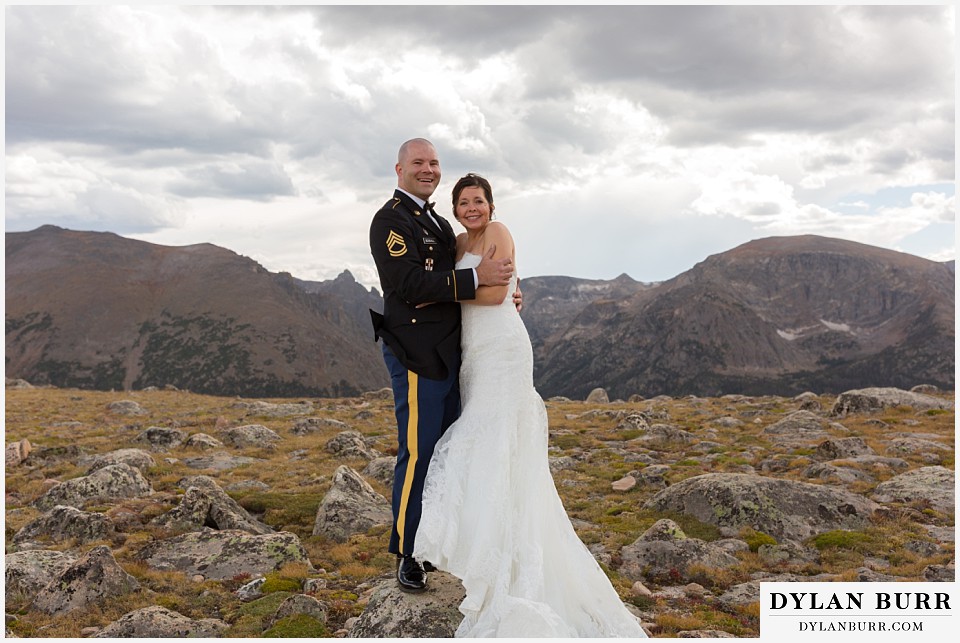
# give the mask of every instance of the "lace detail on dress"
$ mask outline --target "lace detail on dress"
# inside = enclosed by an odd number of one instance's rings
[[[456,633],[457,637],[572,637],[645,636],[635,617],[627,611],[602,570],[572,528],[550,474],[547,455],[548,427],[546,410],[532,383],[533,361],[529,337],[511,298],[517,280],[513,277],[503,304],[492,306],[463,304],[461,387],[462,414],[438,442],[427,475],[414,554],[461,578],[467,594],[459,609],[465,615]],[[475,267],[482,257],[467,253],[457,264],[457,268]]]

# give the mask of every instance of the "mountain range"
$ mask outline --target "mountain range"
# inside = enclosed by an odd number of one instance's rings
[[[111,233],[71,231],[45,225],[30,232],[6,233],[6,373],[35,383],[69,387],[121,390],[170,385],[200,393],[254,396],[350,396],[384,386],[387,380],[367,321],[363,323],[356,310],[369,298],[375,305],[380,299],[348,277],[331,281],[310,292],[292,275],[271,273],[251,259],[209,244],[169,247],[124,238]]]
[[[789,395],[805,391],[832,392],[867,386],[911,386],[924,382],[952,390],[954,383],[954,273],[947,265],[914,256],[844,240],[808,235],[755,240],[707,259],[673,279],[624,298],[601,299],[584,306],[567,325],[537,346],[537,385],[542,394],[581,397],[596,386],[604,386],[614,396],[673,394],[720,395],[728,393]]]
[[[523,278],[524,318],[535,350],[535,384],[543,396],[561,395],[582,399],[593,387],[605,387],[612,397],[643,395],[795,394],[807,390],[826,393],[867,386],[911,386],[922,382],[954,388],[954,265],[847,241],[811,235],[760,239],[712,256],[668,282],[642,283],[624,275],[609,281],[557,276]],[[29,232],[6,233],[6,374],[40,384],[93,389],[131,389],[170,385],[200,393],[267,397],[350,396],[390,384],[377,345],[373,341],[368,308],[382,309],[380,293],[359,285],[347,271],[331,281],[313,282],[270,272],[251,259],[209,244],[167,247],[100,232],[80,232],[45,226]]]

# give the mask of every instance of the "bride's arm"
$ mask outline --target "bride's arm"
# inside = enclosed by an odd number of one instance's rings
[[[497,220],[489,223],[485,231],[481,254],[485,256],[491,247],[495,245],[494,260],[508,257],[515,262],[515,249],[513,240],[506,226]],[[500,305],[507,295],[508,285],[501,286],[481,286],[477,288],[475,298],[470,300],[462,300],[460,304],[485,305]]]

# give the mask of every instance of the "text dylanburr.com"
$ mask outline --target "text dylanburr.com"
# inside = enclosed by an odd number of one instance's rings
[[[760,582],[760,638],[765,641],[793,641],[810,636],[811,640],[829,637],[846,641],[865,641],[881,637],[903,641],[938,641],[955,640],[960,625],[954,617],[957,600],[956,583],[921,582]]]

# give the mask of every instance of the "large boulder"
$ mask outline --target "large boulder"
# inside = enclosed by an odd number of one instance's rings
[[[396,457],[387,456],[376,458],[370,461],[361,473],[369,479],[371,478],[379,481],[388,487],[392,487],[394,481],[396,464]]]
[[[108,600],[138,590],[140,586],[136,579],[122,569],[106,546],[98,546],[91,550],[65,570],[53,578],[38,594],[34,600],[33,607],[40,611],[51,615],[86,609],[93,605],[101,605]]]
[[[312,535],[324,535],[338,542],[346,541],[352,534],[366,531],[374,526],[390,524],[393,518],[391,504],[371,487],[357,472],[342,464],[334,473],[332,486],[318,508]]]
[[[75,556],[65,552],[46,550],[28,550],[5,555],[5,597],[8,602],[18,597],[32,598],[49,583],[50,579],[58,576],[72,565],[76,560]]]
[[[149,444],[154,451],[166,451],[180,446],[187,438],[187,433],[179,429],[153,426],[140,433],[134,440],[136,442]]]
[[[823,463],[819,462],[811,465],[803,471],[804,478],[818,479],[826,481],[837,481],[842,483],[865,482],[869,483],[874,481],[873,476],[856,468],[844,466],[839,466],[832,463]]]
[[[313,403],[309,401],[304,401],[293,403],[281,403],[277,404],[263,401],[256,401],[250,402],[240,401],[232,405],[233,408],[237,408],[246,409],[249,416],[255,416],[277,418],[288,417],[312,413],[314,409]]]
[[[368,447],[362,435],[359,431],[345,431],[340,433],[326,443],[326,450],[331,453],[342,459],[353,458],[368,460],[369,461],[382,456],[379,452]]]
[[[263,575],[291,562],[310,564],[308,556],[297,536],[287,532],[259,535],[253,535],[237,530],[218,531],[207,529],[200,532],[192,532],[171,538],[150,543],[135,556],[155,569],[177,571],[191,576],[200,574],[207,579],[218,580],[229,579],[242,574]]]
[[[219,530],[240,530],[253,534],[266,534],[275,532],[272,528],[254,518],[219,487],[212,478],[205,476],[194,476],[181,480],[179,484],[187,489],[178,506],[153,520],[153,524],[194,531],[207,527]]]
[[[78,445],[72,444],[67,445],[51,446],[34,446],[27,460],[27,464],[32,466],[47,467],[54,466],[66,462],[78,462],[81,458],[85,457],[86,450]]]
[[[637,430],[644,430],[649,428],[649,423],[645,415],[640,412],[632,412],[625,415],[617,424],[616,429],[620,431]]]
[[[737,533],[743,527],[749,527],[771,535],[778,539],[789,538],[798,541],[832,529],[861,529],[868,525],[869,518],[878,505],[862,496],[843,490],[825,486],[748,474],[716,473],[702,475],[687,479],[662,490],[644,504],[645,508],[658,511],[683,513],[715,526],[732,535]]]
[[[327,618],[327,609],[326,605],[315,598],[305,594],[294,594],[286,599],[280,605],[273,616],[272,621],[274,623],[286,617],[302,614],[313,618],[322,623],[325,623]]]
[[[111,500],[133,498],[151,495],[153,490],[150,484],[139,470],[127,464],[122,463],[103,467],[86,476],[76,478],[59,483],[34,502],[34,506],[42,510],[49,510],[59,504],[81,508],[90,499],[102,499]]]
[[[119,400],[109,403],[107,406],[107,410],[112,413],[119,415],[136,416],[146,415],[148,412],[140,406],[140,404],[132,400]]]
[[[224,447],[223,443],[219,440],[205,433],[196,433],[191,435],[184,441],[183,446],[185,447],[205,450]]]
[[[282,439],[277,433],[262,425],[256,424],[230,428],[222,432],[223,440],[226,444],[236,447],[241,448],[253,447],[271,449],[275,448],[276,444]]]
[[[639,483],[645,486],[654,487],[662,489],[668,486],[665,476],[669,473],[670,467],[667,465],[661,465],[653,464],[630,474],[637,479]]]
[[[716,599],[719,604],[728,609],[733,610],[755,603],[759,603],[761,597],[760,582],[794,582],[803,581],[805,578],[792,574],[783,574],[771,575],[765,574],[761,580],[753,580],[738,584],[731,587]]]
[[[866,443],[861,437],[847,437],[845,438],[834,438],[828,439],[820,443],[815,450],[814,457],[819,460],[825,461],[829,460],[842,459],[864,455],[873,455],[876,453]]]
[[[822,406],[817,395],[808,391],[794,397],[793,400],[800,403],[799,410],[817,411],[821,410]]]
[[[5,456],[5,464],[7,468],[15,467],[25,460],[29,455],[32,449],[31,443],[27,439],[23,439],[16,442],[10,443],[6,445]]]
[[[329,428],[335,428],[342,431],[350,430],[347,424],[341,421],[330,418],[314,417],[310,417],[297,420],[291,430],[292,434],[300,436],[320,431]]]
[[[189,468],[199,470],[207,470],[222,471],[240,467],[246,465],[261,462],[264,460],[246,456],[235,456],[223,451],[218,451],[207,455],[183,458],[182,463]]]
[[[452,638],[463,617],[457,608],[465,597],[465,592],[459,580],[445,572],[434,572],[429,575],[427,592],[413,594],[402,592],[393,577],[378,582],[365,609],[350,630],[348,636],[352,638]]]
[[[954,582],[956,578],[955,567],[955,561],[952,561],[946,565],[929,565],[924,568],[923,573],[924,580],[930,582]]]
[[[920,456],[928,464],[940,464],[945,456],[952,456],[952,448],[944,444],[920,438],[906,437],[891,440],[886,446],[885,451],[890,456],[904,456],[915,455]]]
[[[685,583],[691,581],[687,571],[693,564],[709,568],[724,568],[737,565],[740,561],[721,547],[698,539],[687,537],[678,525],[669,519],[660,519],[633,543],[622,548],[621,553],[622,564],[617,572],[630,580],[645,582],[652,579],[662,582]]]
[[[781,447],[788,448],[793,448],[809,446],[829,437],[827,430],[831,425],[813,412],[804,410],[800,410],[789,414],[765,428],[762,432],[771,437],[772,441]]]
[[[874,490],[873,499],[879,502],[900,502],[907,503],[915,501],[927,502],[932,507],[938,511],[951,514],[954,512],[955,498],[955,472],[942,466],[932,466],[918,469],[901,474],[878,485]]]
[[[88,474],[107,466],[117,464],[127,464],[145,473],[152,467],[156,466],[156,462],[151,454],[141,449],[133,448],[114,450],[105,454],[89,457],[84,457],[79,460],[79,464],[88,466]]]
[[[592,389],[584,402],[588,404],[605,404],[609,403],[609,397],[607,392],[604,388],[599,387]]]
[[[689,432],[672,425],[660,423],[655,423],[647,426],[643,431],[642,435],[629,441],[632,445],[645,442],[664,443],[689,444],[695,440],[695,436]]]
[[[826,464],[841,462],[848,462],[853,464],[871,468],[880,471],[890,469],[905,469],[909,467],[909,463],[901,458],[887,457],[876,455],[857,455],[859,456],[845,457],[838,461],[831,461]]]
[[[27,524],[16,533],[13,539],[14,543],[23,548],[25,544],[46,540],[57,542],[72,540],[79,544],[91,542],[107,538],[113,530],[113,525],[103,513],[86,512],[71,506],[57,505],[48,512]]]
[[[229,627],[223,620],[209,618],[194,620],[179,613],[160,606],[151,606],[129,612],[94,635],[95,638],[217,638]]]
[[[878,411],[888,407],[907,406],[919,411],[934,409],[952,409],[954,405],[951,401],[932,396],[890,387],[874,387],[847,391],[839,395],[831,410],[831,415],[842,416],[851,413],[858,413]]]
[[[391,387],[386,387],[373,391],[367,391],[362,394],[362,399],[367,400],[393,400],[393,392]]]

